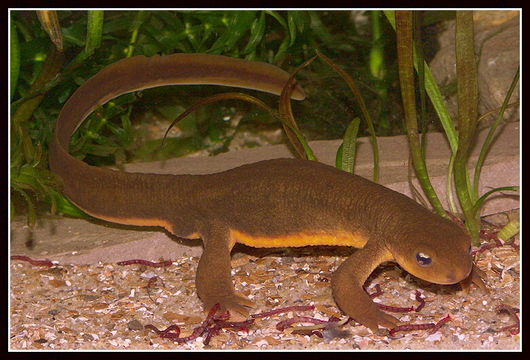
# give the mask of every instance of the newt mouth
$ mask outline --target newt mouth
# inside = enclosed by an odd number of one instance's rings
[[[472,268],[472,262],[468,269],[466,272],[463,276],[454,271],[450,272],[446,275],[445,280],[437,281],[435,282],[442,285],[452,285],[460,282],[464,280],[471,274]]]

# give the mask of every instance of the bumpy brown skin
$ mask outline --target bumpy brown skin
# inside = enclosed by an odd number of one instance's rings
[[[69,139],[76,128],[97,106],[123,93],[160,85],[202,83],[246,87],[279,94],[289,74],[268,64],[253,63],[227,57],[198,54],[178,54],[166,57],[133,57],[109,66],[89,80],[67,101],[59,117],[50,150],[50,168],[64,180],[64,194],[85,211],[95,217],[122,224],[161,226],[179,237],[202,238],[204,245],[196,276],[197,292],[207,310],[217,302],[237,320],[248,316],[248,307],[255,306],[251,301],[235,293],[230,274],[230,252],[236,242],[257,247],[323,245],[342,245],[360,248],[337,269],[332,278],[333,295],[338,305],[346,314],[375,331],[379,325],[390,328],[399,323],[397,319],[380,311],[363,290],[362,285],[371,272],[383,261],[395,260],[406,270],[418,277],[435,283],[452,284],[467,278],[473,266],[469,255],[470,237],[457,225],[432,213],[405,196],[365,179],[317,162],[289,159],[277,159],[258,162],[215,174],[194,176],[127,173],[89,166],[68,154]],[[418,255],[431,257],[432,263],[423,267],[417,260]],[[293,97],[303,99],[303,91],[298,87]],[[473,281],[483,286],[479,276],[474,276]]]

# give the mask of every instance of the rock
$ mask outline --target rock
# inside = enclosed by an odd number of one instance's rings
[[[137,331],[139,330],[143,330],[144,328],[143,324],[139,321],[135,319],[132,319],[127,325],[129,330]]]
[[[500,107],[520,63],[519,53],[520,49],[520,22],[519,11],[474,11],[475,30],[475,43],[476,53],[479,57],[478,68],[479,100],[479,115],[487,112]],[[439,34],[440,50],[430,64],[431,69],[441,88],[443,93],[448,93],[442,89],[453,88],[454,90],[447,100],[449,111],[455,120],[457,115],[456,92],[455,33],[455,20],[445,22],[445,29]],[[504,118],[514,122],[519,119],[519,109],[508,109]],[[495,116],[490,116],[481,121],[479,128],[487,127],[495,121]],[[516,88],[509,102],[513,102],[519,99],[519,89]]]

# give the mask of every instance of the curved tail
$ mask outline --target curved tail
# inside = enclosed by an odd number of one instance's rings
[[[86,212],[100,218],[121,216],[129,211],[122,209],[134,207],[130,200],[136,195],[156,193],[155,187],[161,185],[152,183],[152,175],[127,173],[94,167],[72,157],[68,152],[70,137],[92,111],[112,99],[123,94],[148,88],[167,85],[212,84],[254,89],[279,95],[289,77],[288,73],[271,64],[249,61],[217,55],[199,54],[174,54],[167,56],[138,56],[121,60],[104,68],[78,88],[65,104],[58,117],[49,153],[50,168],[63,179],[63,193]],[[305,98],[303,90],[297,85],[291,97],[300,100]]]

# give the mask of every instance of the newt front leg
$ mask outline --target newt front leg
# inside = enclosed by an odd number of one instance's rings
[[[220,225],[214,225],[209,227],[207,231],[202,234],[204,246],[204,250],[199,262],[196,275],[196,284],[197,294],[204,304],[204,310],[208,311],[214,304],[219,303],[221,312],[230,311],[230,321],[239,321],[246,320],[250,314],[246,307],[255,307],[255,304],[247,298],[235,293],[231,277],[231,273],[230,256],[231,248],[228,229]]]
[[[332,290],[335,301],[341,310],[356,321],[370,328],[373,332],[377,331],[379,325],[389,328],[392,328],[400,324],[398,319],[381,311],[363,289],[363,285],[367,278],[379,264],[385,261],[393,260],[391,253],[385,248],[369,241],[364,248],[358,250],[339,266],[332,276]]]
[[[469,292],[469,288],[471,283],[473,283],[488,295],[489,291],[484,281],[487,277],[486,273],[479,268],[474,264],[472,270],[469,276],[465,279],[460,282],[461,287],[466,293]]]

